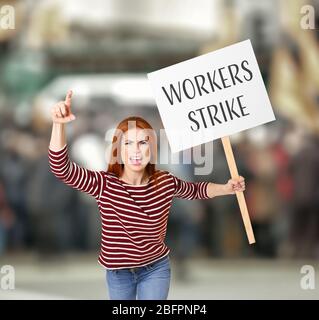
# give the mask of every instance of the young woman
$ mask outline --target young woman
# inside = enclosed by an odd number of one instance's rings
[[[129,117],[120,122],[114,135],[113,139],[110,162],[107,171],[92,171],[81,167],[69,159],[65,134],[65,125],[76,118],[71,111],[71,103],[72,91],[68,91],[65,101],[58,102],[52,109],[53,128],[48,152],[50,167],[55,176],[68,185],[94,197],[98,206],[102,223],[101,248],[98,261],[106,270],[106,280],[110,299],[125,300],[144,300],[149,299],[166,300],[168,295],[171,273],[169,255],[170,250],[164,242],[167,228],[168,217],[173,198],[177,197],[190,200],[197,199],[207,199],[219,196],[233,194],[237,191],[245,191],[245,185],[243,176],[237,180],[231,179],[225,184],[218,184],[206,182],[187,182],[180,179],[169,172],[155,169],[157,153],[156,138],[154,131],[147,121],[139,117]]]

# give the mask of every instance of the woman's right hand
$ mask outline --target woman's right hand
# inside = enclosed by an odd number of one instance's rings
[[[72,92],[73,91],[69,90],[64,101],[61,101],[57,103],[57,104],[53,106],[51,112],[52,120],[54,123],[58,123],[63,124],[68,123],[76,119],[76,118],[72,113],[71,108],[71,104]]]

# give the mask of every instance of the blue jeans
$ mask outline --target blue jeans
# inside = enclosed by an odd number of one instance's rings
[[[114,270],[108,269],[106,271],[107,284],[110,300],[166,300],[168,295],[170,283],[171,274],[170,261],[168,255],[152,263],[142,267],[133,268],[117,269]]]

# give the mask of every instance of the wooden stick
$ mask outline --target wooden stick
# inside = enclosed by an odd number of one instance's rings
[[[236,191],[236,195],[239,205],[246,232],[248,238],[249,244],[251,244],[255,243],[255,239],[250,219],[245,199],[244,194],[243,192]],[[232,178],[235,179],[239,178],[239,176],[237,168],[232,149],[230,141],[228,136],[221,138],[227,161],[230,172]]]

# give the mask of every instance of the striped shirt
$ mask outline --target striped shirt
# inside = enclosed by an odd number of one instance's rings
[[[93,171],[82,167],[69,159],[67,143],[62,149],[55,151],[48,149],[49,164],[52,173],[66,184],[95,198],[100,214],[102,224],[101,245],[98,262],[107,269],[117,269],[139,267],[149,264],[169,254],[170,250],[164,242],[166,234],[169,211],[174,197],[191,200],[196,199],[208,199],[207,188],[209,182],[186,182],[165,171],[161,171],[157,179],[157,188],[152,182],[152,176],[147,184],[133,185],[126,183],[114,174],[106,171]]]

